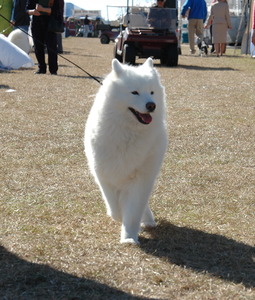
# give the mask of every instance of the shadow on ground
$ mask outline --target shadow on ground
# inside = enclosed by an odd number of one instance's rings
[[[204,66],[188,65],[183,65],[179,64],[178,67],[180,68],[192,70],[209,71],[237,71],[239,70],[229,67],[212,67]]]
[[[152,239],[141,238],[141,248],[147,253],[154,256],[166,258],[170,263],[196,271],[196,272],[207,273],[222,279],[236,283],[241,283],[245,286],[250,288],[255,287],[255,247],[250,246],[219,235],[206,233],[201,231],[184,227],[179,227],[164,221],[160,221],[158,226],[150,231]]]
[[[0,89],[10,89],[10,86],[8,85],[0,85]]]
[[[238,71],[238,69],[236,69],[229,67],[210,67],[206,66],[188,65],[178,64],[178,66],[174,67],[169,67],[169,69],[176,68],[186,69],[190,70],[205,71]],[[154,61],[153,63],[156,68],[166,68],[166,66]],[[137,66],[144,64],[142,63],[136,63]]]
[[[132,300],[147,299],[140,297],[136,297],[119,290],[112,288],[108,286],[92,280],[84,278],[80,278],[66,273],[58,271],[46,265],[41,265],[28,262],[7,251],[4,247],[0,246],[0,299],[17,299],[21,300],[40,299],[70,299],[74,300],[85,299],[117,299],[124,300],[128,299]]]

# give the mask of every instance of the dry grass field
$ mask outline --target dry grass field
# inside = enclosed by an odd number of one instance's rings
[[[43,75],[34,75],[34,70],[0,71],[0,154],[0,223],[0,298],[9,300],[54,299],[186,299],[255,299],[255,92],[255,60],[228,49],[225,57],[201,57],[188,55],[188,47],[184,45],[178,68],[164,68],[155,61],[167,93],[169,136],[170,144],[159,179],[151,199],[151,204],[159,227],[140,234],[140,246],[123,245],[119,243],[120,225],[106,216],[105,208],[98,189],[89,173],[83,149],[83,133],[86,118],[99,84],[73,65],[60,57],[59,76]],[[101,45],[98,39],[69,38],[64,40],[64,56],[101,80],[111,69],[113,44]]]

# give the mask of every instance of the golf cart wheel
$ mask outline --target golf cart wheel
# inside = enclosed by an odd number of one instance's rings
[[[178,54],[178,49],[177,45],[170,45],[163,51],[160,60],[161,60],[161,64],[170,67],[174,67],[178,65],[178,58],[179,52]]]
[[[167,61],[167,51],[165,50],[161,53],[160,60],[161,65],[166,65]]]
[[[103,34],[100,38],[101,45],[102,44],[109,44],[110,40],[108,36],[104,35]]]
[[[113,51],[113,57],[117,59],[118,61],[122,63],[123,61],[123,60],[122,56],[117,53],[117,44],[115,44]]]
[[[133,65],[135,64],[135,60],[136,56],[135,49],[132,45],[125,44],[124,46],[123,53],[123,63],[125,64],[129,64]]]

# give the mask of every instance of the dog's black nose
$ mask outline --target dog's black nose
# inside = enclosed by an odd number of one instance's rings
[[[149,112],[153,112],[156,108],[156,104],[152,102],[148,102],[146,105],[146,107],[148,111]]]

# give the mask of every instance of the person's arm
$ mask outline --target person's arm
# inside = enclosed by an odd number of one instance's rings
[[[40,12],[45,13],[49,15],[50,15],[52,11],[51,8],[45,7],[41,6],[43,5],[37,4],[36,5],[36,10]]]
[[[203,15],[204,14],[203,22],[204,24],[207,18],[207,5],[205,1],[204,2],[204,11]]]
[[[15,25],[16,19],[16,14],[17,4],[17,0],[14,0],[13,5],[12,13],[10,22],[11,22],[12,25]]]
[[[31,10],[27,10],[28,15],[40,16],[42,14],[36,9],[29,9]]]
[[[60,0],[59,3],[59,11],[62,17],[64,14],[64,0]]]
[[[28,0],[26,6],[26,11],[28,15],[39,16],[40,16],[40,12],[36,10],[35,6],[36,8],[36,5],[35,0]]]
[[[229,11],[229,7],[227,3],[226,8],[226,15],[227,25],[229,29],[232,29],[232,27]]]
[[[187,11],[190,7],[190,0],[186,0],[186,1],[183,6],[181,11],[181,15],[184,19]]]
[[[204,27],[206,29],[208,29],[212,24],[214,16],[214,12],[213,7],[212,5],[209,17]]]

